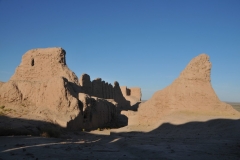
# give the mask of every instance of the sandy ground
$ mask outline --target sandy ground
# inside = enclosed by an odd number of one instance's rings
[[[199,115],[186,115],[186,113],[176,113],[163,118],[156,126],[146,126],[136,125],[130,121],[130,119],[134,120],[134,114],[129,120],[129,125],[122,128],[99,131],[83,132],[66,132],[59,138],[49,138],[29,136],[4,136],[0,137],[0,160],[11,159],[97,159],[219,159],[240,159],[240,118],[226,117],[215,117]]]

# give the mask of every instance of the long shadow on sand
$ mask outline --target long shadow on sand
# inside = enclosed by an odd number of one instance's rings
[[[168,123],[163,124],[157,128],[147,133],[141,132],[130,132],[112,133],[109,135],[98,135],[85,132],[64,132],[61,138],[46,138],[30,136],[20,136],[0,137],[0,159],[18,159],[27,158],[50,159],[117,159],[197,159],[240,159],[240,120],[220,119],[216,119],[204,122],[191,122],[180,125],[175,125]],[[14,123],[19,122],[20,128],[30,128],[35,125],[36,130],[40,130],[38,126],[51,125],[50,123],[30,120],[14,119],[1,116],[0,118],[0,122],[4,122],[2,118],[8,118],[9,122],[13,121]],[[99,131],[103,133],[106,131]]]
[[[42,133],[45,132],[51,132],[55,131],[55,133],[59,132],[60,135],[61,130],[63,130],[64,129],[59,126],[48,122],[35,120],[19,118],[12,118],[5,116],[0,116],[0,136],[19,135],[29,135],[38,136]],[[53,135],[53,134],[49,136],[57,137],[57,135]]]

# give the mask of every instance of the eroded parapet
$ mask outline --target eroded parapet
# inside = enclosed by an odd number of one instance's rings
[[[82,87],[83,92],[90,95],[92,94],[92,83],[90,79],[90,76],[87,74],[82,74],[79,80],[79,83]]]
[[[120,88],[122,93],[124,97],[128,96],[128,94],[127,90],[128,90],[127,86],[121,86]]]
[[[78,81],[76,75],[67,67],[66,62],[66,52],[64,49],[60,48],[41,48],[37,49],[33,49],[27,52],[22,56],[22,60],[20,64],[16,69],[14,74],[11,78],[10,80],[31,81],[38,81],[40,82],[47,81],[53,77],[63,77],[67,79],[68,81],[73,83],[78,84]]]
[[[80,78],[80,80],[79,81],[83,91],[83,93],[89,94],[88,95],[100,98],[108,99],[112,99],[119,104],[118,105],[118,106],[122,106],[122,108],[127,107],[125,108],[129,107],[130,103],[124,98],[128,95],[131,95],[131,90],[125,87],[127,91],[126,90],[127,95],[122,93],[126,93],[122,91],[118,82],[116,81],[114,82],[114,86],[111,84],[104,81],[103,82],[101,78],[98,78],[94,80],[91,82],[90,80],[90,76],[86,74],[83,74]],[[137,98],[139,99],[134,101],[140,101],[141,99],[141,93],[140,88],[138,89],[140,90],[135,89],[132,91]],[[139,91],[139,94],[138,92]]]
[[[106,96],[106,90],[105,85],[105,81],[102,81],[102,98],[105,98]]]
[[[108,87],[108,83],[105,83],[105,90],[106,96],[105,94],[105,99],[109,99],[109,92]]]
[[[96,97],[103,98],[102,87],[102,82],[101,78],[98,78],[92,81],[92,95]]]
[[[130,89],[126,91],[128,92],[130,96],[132,96],[136,98],[140,101],[141,101],[141,95],[142,97],[141,88],[137,87],[132,87],[134,88],[130,88]]]
[[[139,101],[141,101],[141,95],[142,97],[141,88],[137,87],[127,88],[127,86],[121,86],[121,90],[124,97],[127,99],[130,97],[131,97]]]
[[[130,102],[125,99],[122,93],[119,83],[116,81],[115,80],[113,89],[114,95],[114,102],[115,100],[118,104],[118,107],[121,109],[128,109],[130,106]]]
[[[114,93],[114,92],[112,84],[109,84],[109,92],[110,94],[109,95],[110,99],[114,99],[114,95],[113,97]]]
[[[114,83],[114,92],[115,96],[114,100],[117,102],[121,101],[123,96],[123,95],[120,88],[119,84],[116,80]]]
[[[113,84],[108,83],[104,81],[103,82],[101,78],[98,78],[94,80],[91,82],[90,77],[88,74],[84,74],[80,76],[79,83],[81,86],[83,94],[84,93],[88,94],[88,95],[97,97],[107,99],[114,99],[114,95],[115,95],[114,89],[112,85]]]

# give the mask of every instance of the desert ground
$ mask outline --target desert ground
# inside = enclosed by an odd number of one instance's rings
[[[179,114],[178,114],[165,117],[160,126],[152,130],[149,126],[134,125],[130,125],[117,129],[107,129],[91,131],[90,132],[84,131],[69,132],[65,130],[61,132],[60,138],[49,138],[29,135],[27,136],[0,136],[0,160],[11,159],[95,159],[232,159],[232,160],[240,158],[240,119],[233,119],[228,117],[223,118],[192,115],[188,117],[192,120],[194,116],[197,121],[188,121],[185,113]],[[27,124],[42,123],[29,120],[21,120]],[[178,124],[173,124],[174,120],[180,119],[182,115],[183,120]],[[239,109],[238,106],[233,105],[234,109]],[[172,123],[168,123],[167,121],[171,121]]]

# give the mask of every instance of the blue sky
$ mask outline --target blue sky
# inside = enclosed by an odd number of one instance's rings
[[[208,54],[212,63],[212,72],[211,76],[213,88],[222,101],[229,101],[240,102],[240,0],[234,0],[149,0],[102,0],[100,1],[84,0],[0,0],[0,81],[8,81],[14,72],[16,67],[20,64],[22,55],[27,51],[34,48],[57,47],[61,47],[65,49],[67,53],[67,65],[78,77],[83,73],[89,74],[92,80],[99,77],[108,82],[112,83],[116,80],[123,86],[133,87],[138,86],[142,88],[143,99],[149,99],[156,91],[164,88],[169,85],[176,79],[192,58],[202,53]]]

